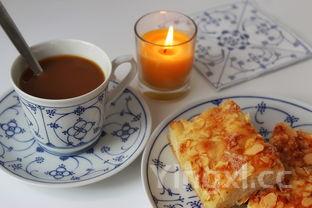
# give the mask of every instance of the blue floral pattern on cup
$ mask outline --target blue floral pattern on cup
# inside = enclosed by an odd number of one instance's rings
[[[36,136],[38,140],[42,145],[57,148],[69,148],[78,147],[82,145],[86,145],[94,140],[100,134],[99,129],[101,129],[104,123],[104,116],[101,110],[104,104],[103,99],[107,93],[107,89],[96,97],[87,102],[82,105],[71,106],[62,108],[54,107],[41,106],[33,104],[21,98],[21,103],[28,121],[29,126]],[[54,140],[52,144],[49,137],[58,138],[58,144]],[[73,122],[63,122],[64,120],[68,121],[69,120]]]
[[[93,134],[99,134],[101,138],[93,147],[78,154],[69,156],[67,155],[60,156],[49,153],[35,140],[31,131],[28,126],[32,122],[32,129],[38,131],[36,122],[33,120],[30,121],[24,117],[24,112],[21,106],[21,101],[13,90],[0,101],[0,167],[5,169],[11,173],[26,180],[44,184],[64,184],[65,187],[69,184],[82,184],[79,182],[90,181],[95,182],[97,178],[102,179],[107,177],[121,170],[142,150],[150,132],[150,122],[148,113],[138,97],[127,88],[123,93],[112,105],[105,121],[100,128],[96,128],[98,125],[98,118],[90,119],[83,117],[85,112],[94,107],[94,104],[103,99],[95,98],[92,104],[84,107],[80,106],[75,107],[74,110],[65,114],[59,109],[48,109],[44,107],[27,108],[33,116],[44,114],[52,116],[47,123],[47,129],[54,131],[53,136],[60,132],[64,135],[65,139],[64,141],[70,145],[78,144],[83,141],[82,137],[89,132]],[[56,119],[65,115],[76,118],[69,127],[60,126]],[[110,85],[115,86],[112,82]]]
[[[205,109],[219,105],[225,99],[234,99],[241,107],[244,112],[248,113],[252,122],[256,127],[265,140],[269,138],[276,123],[281,122],[285,122],[294,128],[298,128],[310,131],[312,131],[312,124],[311,120],[312,112],[312,108],[285,100],[275,98],[252,96],[234,96],[211,100],[203,101],[193,105],[186,109],[166,123],[164,123],[163,128],[156,132],[156,137],[150,139],[151,147],[146,150],[143,157],[147,160],[143,167],[146,171],[143,176],[147,181],[145,185],[149,196],[154,207],[162,208],[165,207],[184,208],[195,207],[200,208],[202,205],[194,190],[181,170],[169,144],[167,138],[167,129],[170,121],[182,118],[189,120]],[[247,207],[243,205],[242,207]]]
[[[215,88],[220,89],[224,88],[260,75],[265,73],[273,71],[306,59],[312,57],[312,50],[310,45],[297,35],[293,33],[273,20],[257,8],[253,1],[249,0],[235,0],[230,3],[224,4],[201,12],[194,15],[194,19],[198,26],[197,45],[195,52],[195,66],[208,80]]]
[[[82,141],[95,124],[95,122],[90,122],[86,121],[81,118],[78,118],[76,122],[69,128],[65,131],[62,132],[64,133],[62,134],[67,135],[67,143],[71,145],[77,140]],[[96,132],[98,131],[93,130]],[[79,142],[78,144],[80,144]]]

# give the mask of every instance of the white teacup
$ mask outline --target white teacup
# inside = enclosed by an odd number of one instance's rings
[[[35,97],[26,93],[19,88],[19,81],[23,71],[28,67],[23,59],[20,55],[14,62],[11,69],[11,79],[15,90],[19,96],[25,115],[28,124],[34,136],[40,145],[50,152],[63,155],[74,154],[85,149],[95,143],[100,135],[108,105],[110,103],[121,94],[127,85],[132,81],[136,74],[136,63],[131,56],[124,56],[116,58],[111,62],[106,53],[98,47],[90,43],[78,40],[64,39],[66,40],[55,40],[41,43],[30,48],[38,60],[49,57],[61,55],[76,55],[93,61],[101,68],[105,76],[105,81],[95,89],[88,93],[74,98],[55,100]],[[124,63],[131,63],[131,68],[126,77],[119,81],[119,86],[108,92],[108,83],[116,79],[114,73],[119,65]]]

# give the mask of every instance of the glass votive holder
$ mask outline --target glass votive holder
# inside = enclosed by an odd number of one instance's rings
[[[194,21],[189,17],[181,13],[172,11],[158,11],[149,13],[139,18],[135,25],[136,45],[137,58],[139,71],[139,88],[142,93],[152,98],[164,100],[173,99],[181,96],[187,93],[190,88],[190,74],[193,64],[194,50],[197,31],[197,27]]]

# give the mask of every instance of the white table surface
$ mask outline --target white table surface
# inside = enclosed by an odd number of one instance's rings
[[[124,54],[135,54],[133,26],[136,20],[142,15],[150,11],[163,9],[176,10],[187,13],[192,13],[207,8],[218,0],[159,0],[155,1],[149,0],[49,0],[3,0],[4,4],[15,20],[27,41],[30,45],[51,39],[62,38],[72,38],[85,40],[94,43],[104,49],[111,58]],[[68,189],[51,189],[34,187],[20,183],[13,178],[0,171],[0,208],[10,207],[15,208],[20,207],[34,208],[39,207],[52,208],[59,207],[63,208],[128,207],[135,207],[140,208],[151,207],[146,197],[141,182],[140,169],[141,155],[135,162],[118,174],[101,182],[83,187]],[[154,127],[169,114],[190,102],[204,97],[228,94],[259,94],[271,96],[277,95],[297,99],[312,104],[312,59],[285,69],[230,88],[217,93],[198,72],[193,71],[192,78],[192,89],[190,94],[181,100],[169,102],[163,102],[146,99],[151,110]],[[306,38],[312,41],[312,0],[257,0],[258,4],[269,13],[290,26]],[[0,28],[0,94],[12,89],[9,79],[9,71],[11,64],[17,55],[17,51],[4,33]],[[131,85],[136,88],[135,80]]]

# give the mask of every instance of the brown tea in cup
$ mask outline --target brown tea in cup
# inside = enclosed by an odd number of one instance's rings
[[[105,77],[101,68],[94,62],[82,57],[70,55],[64,55],[60,56],[57,56],[46,58],[40,61],[39,62],[44,71],[44,72],[39,75],[35,75],[29,67],[23,73],[19,81],[19,87],[25,92],[36,97],[48,99],[64,99],[76,97],[87,93],[95,89],[105,81]]]

